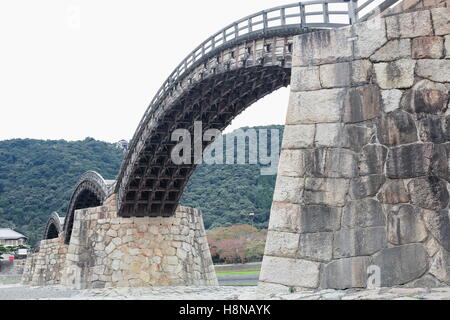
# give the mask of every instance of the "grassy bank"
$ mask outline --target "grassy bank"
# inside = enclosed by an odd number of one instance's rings
[[[218,276],[231,275],[247,275],[252,274],[259,275],[260,271],[260,269],[256,269],[252,270],[248,270],[230,271],[216,271],[216,273]]]

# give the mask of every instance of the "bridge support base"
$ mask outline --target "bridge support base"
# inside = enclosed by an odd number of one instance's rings
[[[180,206],[172,218],[118,218],[116,214],[115,196],[111,196],[102,207],[76,211],[70,245],[64,245],[62,233],[59,239],[43,241],[41,245],[41,251],[29,258],[22,282],[34,285],[61,284],[77,289],[116,287],[170,286],[196,285],[204,286],[218,285],[207,241],[201,211]]]
[[[335,289],[385,287],[400,285],[432,287],[450,283],[449,160],[450,151],[449,98],[450,66],[448,47],[450,39],[448,24],[450,8],[434,8],[375,19],[350,27],[295,36],[290,102],[263,266],[259,285],[261,289],[290,290],[297,288],[330,288]]]

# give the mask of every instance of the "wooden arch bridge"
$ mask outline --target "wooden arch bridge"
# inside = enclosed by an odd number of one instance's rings
[[[90,172],[83,175],[74,190],[64,223],[65,241],[69,244],[75,210],[98,206],[112,193],[116,193],[118,215],[122,217],[168,217],[174,214],[187,183],[196,168],[197,164],[175,165],[171,159],[171,151],[177,143],[170,140],[172,133],[178,129],[186,129],[193,133],[195,121],[202,121],[203,130],[216,129],[221,131],[227,127],[235,117],[256,101],[276,90],[290,84],[293,36],[321,29],[330,29],[349,25],[362,21],[395,4],[398,0],[387,0],[372,8],[376,0],[357,1],[353,0],[316,0],[291,4],[265,10],[236,21],[210,37],[191,52],[170,75],[156,94],[138,126],[123,162],[116,181],[105,181],[98,173]],[[45,239],[54,234],[50,232],[51,217],[46,229]],[[203,142],[203,151],[208,145],[212,142]]]

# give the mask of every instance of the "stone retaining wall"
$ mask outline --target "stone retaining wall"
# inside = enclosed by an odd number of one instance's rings
[[[384,287],[407,284],[435,286],[441,283],[450,284],[450,225],[448,184],[449,180],[450,128],[449,92],[450,86],[450,8],[435,8],[374,19],[349,27],[300,35],[295,38],[290,101],[277,182],[260,282],[260,289],[315,288],[330,288],[341,289],[367,286],[369,280]]]
[[[28,259],[22,282],[26,284],[43,285],[59,283],[77,289],[112,287],[130,287],[180,285],[218,285],[204,228],[201,211],[180,206],[173,218],[117,218],[114,195],[101,207],[76,211],[70,244],[65,246],[62,233],[59,239],[42,241],[40,251]]]
[[[0,260],[0,280],[5,279],[12,277],[16,278],[21,276],[22,275],[25,263],[26,260],[21,260],[17,259],[13,261],[10,261]]]
[[[397,5],[392,8],[386,9],[382,14],[382,16],[386,16],[394,14],[398,14],[404,12],[413,11],[421,9],[428,9],[442,7],[450,7],[450,0],[402,0]]]
[[[43,240],[40,242],[39,251],[27,258],[22,275],[22,283],[29,284],[35,286],[50,285],[59,284],[61,279],[62,273],[66,263],[67,245],[65,245],[63,237],[60,234],[60,237],[52,240]]]

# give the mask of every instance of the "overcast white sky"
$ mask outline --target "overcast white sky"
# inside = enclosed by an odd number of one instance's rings
[[[154,95],[167,77],[185,56],[209,36],[236,20],[258,11],[291,2],[287,0],[195,0],[191,1],[171,0],[162,1],[132,0],[0,0],[0,140],[15,138],[27,138],[80,140],[88,136],[110,142],[131,138],[138,124]],[[239,116],[227,131],[244,126],[284,123],[288,98],[288,90],[283,88],[256,103]]]
[[[186,55],[209,36],[235,20],[265,8],[285,4],[287,0],[264,0],[252,1],[230,0],[225,2],[216,0],[175,1],[123,0],[0,0],[0,140],[15,138],[27,138],[80,140],[88,136],[110,142],[131,138],[140,120],[154,95],[166,78]],[[234,128],[250,125],[283,123],[287,107],[288,89],[282,89],[251,107],[232,124]]]

